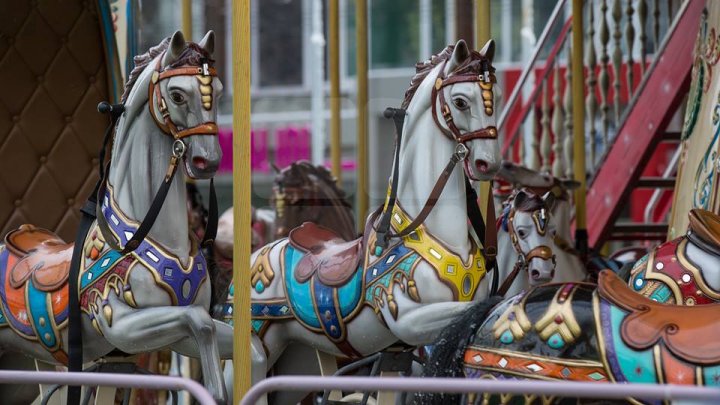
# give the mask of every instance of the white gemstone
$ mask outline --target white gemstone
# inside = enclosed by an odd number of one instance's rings
[[[372,275],[375,276],[377,275],[378,271],[378,269],[377,268],[373,268]]]
[[[91,273],[88,273],[87,278],[88,280],[92,280],[92,278],[93,278]]]
[[[101,267],[106,267],[110,262],[110,258],[105,258],[101,264]]]
[[[636,279],[635,284],[637,287],[641,287],[643,284],[643,280],[641,279]]]
[[[390,255],[386,261],[386,264],[391,264],[394,260],[396,256],[394,255]]]
[[[146,256],[147,256],[152,260],[157,263],[158,261],[159,263],[159,258],[150,251],[146,251]]]
[[[133,233],[128,231],[124,231],[124,235],[126,239],[127,241],[128,239],[128,241],[132,239],[133,235]]]
[[[164,270],[164,274],[167,278],[168,277],[172,276],[172,268],[167,268]]]
[[[692,277],[688,274],[686,273],[682,275],[682,281],[686,283],[690,282],[691,278]]]
[[[655,269],[662,270],[664,268],[664,264],[662,262],[658,262],[655,267],[657,268]]]
[[[446,272],[449,274],[455,274],[455,266],[453,265],[448,265],[446,269]]]
[[[440,260],[442,257],[442,255],[434,249],[432,248],[430,248],[429,251],[429,253],[435,257],[436,259]]]
[[[403,222],[401,217],[397,214],[397,213],[393,215],[394,220],[399,224],[403,224],[401,223]]]
[[[476,363],[480,363],[483,359],[480,355],[476,355],[473,357],[473,361]]]
[[[109,201],[107,196],[105,196],[104,199],[104,205],[106,208],[109,204]]]
[[[500,367],[504,368],[506,367],[508,363],[507,359],[505,359],[504,357],[500,359],[498,363],[500,366]]]
[[[535,363],[533,363],[526,366],[526,368],[527,368],[533,372],[537,372],[544,369],[543,368],[543,367]]]
[[[119,220],[116,218],[114,214],[111,214],[110,218],[111,220],[116,226],[119,225]]]

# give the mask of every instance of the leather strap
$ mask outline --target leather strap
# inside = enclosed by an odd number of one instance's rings
[[[518,260],[510,274],[505,279],[502,284],[497,291],[497,295],[503,297],[507,292],[514,282],[521,270],[524,266],[525,262]]]
[[[385,118],[392,118],[394,122],[396,131],[396,137],[393,170],[393,174],[391,178],[390,191],[387,202],[383,210],[379,225],[376,231],[376,248],[383,250],[387,248],[388,242],[387,232],[389,232],[392,214],[397,198],[398,181],[399,175],[400,150],[404,121],[406,113],[405,109],[387,108],[384,113]]]

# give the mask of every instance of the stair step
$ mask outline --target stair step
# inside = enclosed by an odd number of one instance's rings
[[[676,177],[670,177],[666,178],[662,177],[641,177],[636,184],[636,188],[675,188]]]
[[[669,224],[665,223],[616,223],[612,231],[612,234],[620,234],[624,235],[631,234],[667,234]]]

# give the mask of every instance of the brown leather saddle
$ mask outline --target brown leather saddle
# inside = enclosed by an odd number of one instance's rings
[[[689,232],[695,235],[703,241],[703,247],[710,248],[716,252],[720,252],[720,216],[717,215],[709,211],[701,209],[692,209],[689,213]]]
[[[298,263],[294,273],[296,280],[301,283],[307,282],[313,275],[317,274],[318,279],[327,286],[340,287],[348,281],[358,268],[362,252],[362,238],[347,242],[333,231],[310,222],[306,222],[291,231],[288,236],[290,244],[294,247],[306,253]]]
[[[720,323],[716,321],[720,309],[720,305],[715,304],[692,306],[680,306],[661,304],[634,292],[619,278],[609,270],[604,270],[599,275],[599,296],[630,313],[621,323],[621,333],[623,341],[630,347],[636,350],[646,350],[662,342],[667,349],[679,358],[700,365],[714,365],[720,363]]]
[[[9,283],[12,288],[19,289],[32,277],[35,287],[39,290],[47,292],[55,291],[62,287],[68,278],[73,249],[73,245],[65,243],[61,238],[51,231],[30,225],[23,225],[5,235],[6,246],[11,253],[17,256],[20,260],[9,271]]]

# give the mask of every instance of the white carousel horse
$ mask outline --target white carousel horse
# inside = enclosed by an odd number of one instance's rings
[[[232,357],[232,327],[212,320],[208,312],[210,293],[206,262],[189,230],[184,176],[197,179],[211,178],[217,170],[221,156],[216,127],[217,101],[223,88],[211,65],[215,37],[211,30],[199,44],[187,43],[179,31],[145,54],[137,57],[123,97],[125,109],[117,124],[109,176],[98,204],[98,220],[92,226],[83,246],[79,278],[84,362],[94,361],[116,349],[132,354],[168,348],[188,356],[200,358],[206,387],[219,402],[226,402],[220,359]],[[0,322],[0,345],[3,351],[20,352],[46,362],[66,365],[68,342],[68,299],[69,293],[68,276],[73,245],[66,245],[50,232],[29,226],[25,226],[8,234],[0,252],[0,296],[2,318]],[[150,209],[154,194],[163,184],[170,185],[167,197],[147,237],[140,241],[133,239],[141,220]],[[179,169],[184,175],[174,176]]]
[[[396,205],[381,217],[390,225],[388,244],[384,246],[374,229],[376,216],[372,215],[363,238],[348,243],[325,229],[309,223],[293,230],[289,237],[261,248],[252,257],[252,306],[255,354],[265,351],[266,357],[253,358],[253,382],[261,380],[291,342],[298,342],[310,348],[334,355],[356,358],[377,352],[398,341],[413,345],[427,344],[433,340],[455,314],[459,314],[474,300],[487,298],[488,290],[484,255],[471,236],[466,214],[465,175],[474,180],[490,180],[497,170],[500,159],[495,126],[492,63],[495,42],[489,41],[481,52],[471,52],[463,40],[418,65],[403,105],[407,112],[399,151]],[[296,364],[297,372],[302,372],[304,364]]]

